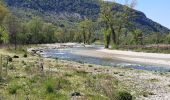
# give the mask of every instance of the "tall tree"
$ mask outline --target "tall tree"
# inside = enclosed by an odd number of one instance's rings
[[[56,27],[50,23],[45,23],[43,26],[42,30],[45,38],[44,37],[44,42],[48,43],[53,42],[55,42],[55,37],[54,32],[55,34]]]
[[[100,17],[102,20],[102,21],[104,24],[105,30],[104,28],[104,33],[105,37],[104,35],[105,39],[105,48],[109,48],[110,43],[110,39],[111,41],[112,39],[113,45],[116,45],[116,36],[115,29],[113,27],[115,21],[114,17],[116,13],[117,12],[113,10],[113,6],[115,6],[115,3],[105,2],[101,2],[101,6]]]
[[[112,44],[113,48],[117,47],[117,44],[118,46],[120,40],[119,39],[121,34],[121,30],[125,27],[131,27],[132,23],[131,22],[134,17],[134,15],[135,15],[133,10],[132,9],[136,4],[136,0],[132,0],[129,4],[129,0],[126,0],[126,7],[125,5],[121,12],[114,9],[117,9],[117,5],[114,1],[113,3],[104,1],[101,2],[101,6],[100,17],[102,20],[104,24],[104,26],[105,48],[108,48],[112,40]]]
[[[4,7],[0,2],[0,25],[2,25],[2,23],[5,17],[8,13],[8,11],[6,7]]]
[[[42,19],[38,17],[34,17],[33,19],[28,22],[28,26],[29,32],[31,36],[30,39],[31,37],[32,41],[31,39],[32,43],[41,43],[41,41],[40,41],[42,36],[41,36],[43,32],[42,31],[43,25],[44,23]]]
[[[80,26],[82,30],[82,32],[84,44],[88,43],[89,45],[91,42],[92,36],[94,32],[94,22],[92,20],[87,19],[83,20],[81,23],[80,21]]]
[[[17,33],[19,33],[20,27],[20,25],[18,19],[14,16],[10,14],[9,14],[5,17],[4,22],[5,26],[8,30],[10,35],[10,41],[15,44],[15,51],[17,47]]]

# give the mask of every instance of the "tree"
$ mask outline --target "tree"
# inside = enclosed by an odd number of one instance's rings
[[[10,41],[15,44],[15,51],[17,47],[17,33],[19,33],[20,27],[20,25],[18,19],[14,16],[10,14],[8,14],[4,19],[4,24],[7,29],[8,29],[10,38]]]
[[[8,11],[0,2],[0,25],[1,25],[5,17],[8,13]]]
[[[44,42],[46,43],[50,43],[55,42],[55,37],[54,32],[55,34],[56,27],[50,23],[45,23],[43,26],[42,30],[44,35]]]
[[[134,16],[135,14],[133,9],[131,8],[134,8],[136,4],[137,1],[136,0],[132,0],[130,4],[128,1],[130,0],[126,0],[126,4],[123,9],[119,10],[114,10],[118,8],[117,4],[115,3],[107,2],[105,1],[101,2],[101,6],[100,17],[104,24],[105,45],[105,49],[106,47],[107,49],[112,41],[112,47],[115,48],[121,43],[119,43],[120,41],[120,37],[122,29],[126,27],[127,28],[131,27],[133,25],[132,20],[135,16]]]
[[[86,19],[82,21],[79,23],[79,25],[82,31],[83,39],[84,44],[88,43],[89,45],[91,43],[92,35],[94,32],[93,24],[94,26],[94,24],[92,20]]]
[[[169,32],[166,36],[165,41],[166,43],[170,44],[170,34]]]
[[[132,32],[133,36],[134,44],[141,44],[142,45],[143,44],[142,39],[143,41],[143,34],[141,30],[139,29],[137,29]]]
[[[115,3],[102,2],[101,5],[100,17],[102,22],[104,23],[104,28],[105,26],[104,31],[104,33],[105,37],[104,35],[105,39],[105,48],[109,48],[110,42],[110,41],[112,38],[113,46],[116,46],[116,36],[115,29],[113,27],[115,21],[114,17],[116,13],[117,12],[113,10],[113,5],[114,7]]]
[[[40,43],[41,43],[43,34],[41,33],[43,33],[42,30],[44,23],[42,19],[38,17],[34,17],[33,19],[28,22],[28,27],[27,25],[30,34],[31,42],[35,44]]]
[[[4,29],[6,28],[0,27],[0,30],[1,38],[0,38],[4,44],[7,44],[9,41],[9,34],[7,30]]]

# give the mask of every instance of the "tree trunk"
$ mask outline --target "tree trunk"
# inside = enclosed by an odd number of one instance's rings
[[[109,34],[105,33],[105,48],[109,48],[110,42],[110,32]]]
[[[111,32],[112,38],[114,45],[118,44],[116,42],[116,35],[114,30],[111,26]]]
[[[121,28],[123,27],[119,26],[117,37],[117,45],[121,44],[120,43],[120,36]]]
[[[88,39],[88,44],[92,43],[91,42],[91,34],[93,33],[89,32]]]
[[[85,45],[86,43],[86,35],[84,31],[83,33],[83,41]]]

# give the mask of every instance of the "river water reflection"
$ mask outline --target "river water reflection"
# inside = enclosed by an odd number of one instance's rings
[[[165,66],[150,65],[137,63],[133,62],[124,61],[115,59],[102,58],[98,57],[92,57],[89,53],[89,55],[81,55],[81,52],[83,53],[82,54],[86,52],[83,52],[83,51],[94,50],[100,49],[104,47],[102,46],[93,46],[91,47],[77,47],[61,49],[45,49],[41,55],[45,57],[55,58],[60,59],[66,60],[79,62],[81,63],[85,63],[101,65],[107,66],[120,67],[126,67],[138,69],[144,70],[155,71],[170,71],[170,68],[169,68]],[[74,53],[76,52],[79,52],[79,54]]]

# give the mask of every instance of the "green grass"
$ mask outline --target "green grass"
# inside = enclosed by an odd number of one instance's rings
[[[19,52],[15,53],[12,51],[5,51],[6,54],[11,55],[20,55],[20,58],[13,59],[8,65],[8,73],[7,77],[4,72],[2,76],[3,81],[0,82],[0,88],[1,86],[0,91],[4,91],[1,95],[4,99],[11,100],[14,96],[15,94],[15,99],[18,100],[22,100],[28,98],[31,100],[33,99],[38,100],[40,99],[45,100],[69,100],[72,98],[71,94],[75,92],[75,91],[80,93],[81,94],[80,98],[83,100],[107,100],[111,99],[114,100],[115,96],[117,96],[119,91],[119,88],[122,88],[117,84],[119,84],[119,80],[112,76],[104,73],[100,73],[96,74],[95,73],[87,71],[86,68],[89,69],[90,67],[92,72],[96,66],[94,65],[83,65],[82,68],[77,68],[76,66],[70,67],[70,65],[65,65],[54,59],[44,59],[44,65],[47,69],[43,72],[38,69],[37,60],[38,62],[40,58],[35,56],[32,56],[28,54],[28,57],[21,56],[25,53]],[[49,66],[50,66],[52,70],[53,68],[57,69],[57,71],[49,70]],[[5,71],[5,67],[4,66],[3,71]],[[0,52],[4,52],[1,49]],[[101,70],[103,70],[99,68],[95,68]]]

